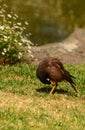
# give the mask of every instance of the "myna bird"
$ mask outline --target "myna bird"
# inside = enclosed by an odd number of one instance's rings
[[[64,67],[60,60],[56,58],[50,58],[52,57],[48,58],[47,58],[40,62],[36,71],[36,74],[40,81],[45,84],[52,84],[53,86],[50,92],[51,95],[57,87],[59,85],[56,83],[63,81],[67,81],[75,91],[77,94],[77,91],[75,87],[75,83],[74,83],[72,78],[75,78],[70,74],[71,73],[67,71]]]

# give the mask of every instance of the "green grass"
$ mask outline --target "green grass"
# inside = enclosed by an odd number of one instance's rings
[[[12,67],[6,66],[4,67],[0,66],[0,130],[84,130],[85,128],[85,64],[81,65],[66,65],[65,67],[76,77],[75,81],[77,90],[79,91],[79,95],[77,97],[74,91],[68,84],[63,82],[59,83],[59,87],[57,91],[52,95],[48,94],[52,86],[44,85],[37,79],[36,74],[36,66],[32,65],[28,65],[24,64],[26,65],[10,66]]]

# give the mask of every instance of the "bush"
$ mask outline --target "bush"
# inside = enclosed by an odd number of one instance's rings
[[[18,22],[18,15],[14,14],[11,12],[10,14],[6,14],[6,10],[7,6],[5,5],[2,6],[1,4],[0,9],[0,64],[12,64],[16,63],[16,62],[21,60],[24,54],[28,53],[29,54],[29,58],[32,57],[31,50],[31,46],[32,44],[30,40],[28,40],[27,35],[24,35],[23,33],[28,25],[28,21],[27,23],[25,20],[24,25],[23,27],[21,22]]]

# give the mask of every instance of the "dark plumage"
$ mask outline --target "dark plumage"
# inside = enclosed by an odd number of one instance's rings
[[[53,91],[57,88],[58,84],[56,83],[63,81],[64,80],[68,82],[68,84],[69,82],[71,86],[75,91],[76,93],[77,91],[75,87],[75,83],[74,83],[72,78],[74,78],[64,67],[60,60],[56,58],[47,58],[45,59],[39,63],[38,67],[36,71],[36,74],[38,78],[39,78],[42,83],[47,84],[51,84],[52,82],[53,86],[53,87],[51,91],[50,90],[50,94],[54,92]]]

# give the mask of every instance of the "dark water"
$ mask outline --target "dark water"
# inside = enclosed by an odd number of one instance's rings
[[[42,44],[50,43],[60,41],[66,38],[75,28],[79,27],[84,28],[85,26],[85,0],[48,0],[3,0],[3,4],[4,3],[8,5],[8,12],[12,12],[11,11],[19,15],[19,17],[24,19],[25,20],[29,22],[29,25],[27,29],[27,32],[32,34],[30,37],[31,41],[35,44],[41,45]]]

